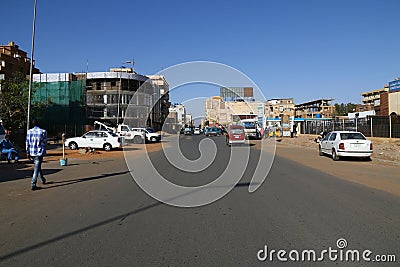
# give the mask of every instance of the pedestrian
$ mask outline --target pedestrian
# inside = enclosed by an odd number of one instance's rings
[[[18,162],[19,157],[18,156],[18,151],[14,148],[12,143],[9,139],[9,137],[7,134],[4,140],[0,142],[0,149],[1,153],[6,154],[7,154],[7,159],[9,164],[10,163],[12,159],[13,153],[14,155],[14,161],[17,162]]]
[[[46,180],[43,175],[41,167],[43,161],[43,157],[46,153],[47,135],[46,130],[39,128],[39,120],[33,120],[32,125],[33,123],[33,128],[29,129],[27,133],[26,140],[26,150],[28,158],[34,162],[34,167],[33,174],[31,182],[31,190],[35,190],[42,189],[35,185],[39,174],[42,184],[46,184]]]

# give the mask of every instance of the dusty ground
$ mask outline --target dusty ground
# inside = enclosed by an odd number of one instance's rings
[[[122,149],[118,149],[110,151],[106,151],[99,149],[95,149],[93,153],[86,152],[84,149],[74,150],[70,150],[69,148],[65,148],[65,158],[72,158],[86,160],[93,160],[100,159],[105,157],[121,157]],[[124,147],[124,151],[137,150],[142,150],[146,149],[146,151],[151,152],[157,150],[161,148],[161,143],[151,143],[147,144],[129,144]],[[46,161],[57,161],[61,158],[63,158],[62,147],[63,146],[59,145],[52,148],[53,149],[48,149],[47,154],[45,158]]]
[[[374,158],[393,161],[400,162],[400,138],[366,138],[373,142],[373,146],[374,152],[372,158]],[[314,141],[317,136],[315,135],[302,135],[295,138],[282,138],[281,141],[283,143],[292,144],[296,145],[309,147],[317,149],[319,145]]]

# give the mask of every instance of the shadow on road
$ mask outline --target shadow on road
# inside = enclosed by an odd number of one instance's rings
[[[124,172],[109,173],[91,177],[83,178],[69,180],[57,181],[49,181],[49,184],[52,184],[52,186],[50,186],[42,188],[43,189],[49,189],[57,187],[65,186],[74,184],[84,182],[101,179],[114,176],[121,175],[128,173],[130,172],[128,171],[122,171]]]
[[[121,225],[124,220],[129,217],[161,205],[167,205],[161,202],[155,202],[155,203],[148,205],[144,207],[138,208],[130,212],[119,215],[109,219],[105,220],[99,222],[77,230],[56,237],[21,249],[2,256],[0,256],[0,262],[17,256],[28,252],[48,245],[70,237],[90,230],[96,228],[100,227],[113,222],[118,222],[118,225]],[[128,173],[130,171],[121,172],[110,174],[105,174],[98,176],[88,178],[78,179],[66,181],[52,182],[55,183],[70,182],[75,183],[99,179],[106,177]],[[241,182],[234,187],[246,187],[251,184],[248,182]],[[180,195],[169,200],[171,200],[182,197],[184,195]],[[52,187],[63,186],[64,185],[57,185]],[[198,190],[203,190],[202,188]]]
[[[0,183],[5,182],[23,179],[30,178],[32,177],[33,171],[33,167],[29,169],[25,169],[30,165],[23,164],[19,164],[16,166],[17,164],[10,164],[10,168],[4,169],[6,168],[2,168],[0,171],[1,172]],[[63,169],[47,169],[43,168],[42,171],[44,176],[51,175],[58,172],[62,170]]]

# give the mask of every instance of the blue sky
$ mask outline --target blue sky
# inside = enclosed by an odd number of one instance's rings
[[[234,67],[248,76],[257,84],[267,98],[294,97],[296,103],[324,97],[332,97],[338,102],[360,103],[360,92],[382,87],[394,78],[400,76],[400,41],[398,12],[400,5],[399,0],[329,0],[219,1],[83,1],[37,0],[37,11],[35,61],[42,72],[85,72],[87,60],[89,71],[106,71],[111,67],[117,67],[134,57],[136,71],[143,74],[151,74],[173,65],[185,62],[198,60],[219,62]],[[14,0],[2,3],[2,21],[6,23],[0,32],[0,43],[5,44],[12,39],[24,50],[30,53],[33,12],[33,0]],[[219,93],[216,87],[192,86],[171,93],[173,102],[183,102],[192,97],[201,97]]]

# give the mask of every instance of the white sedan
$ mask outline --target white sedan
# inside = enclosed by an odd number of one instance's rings
[[[334,131],[329,133],[324,137],[319,144],[319,155],[321,156],[325,154],[332,156],[332,159],[336,161],[340,159],[340,157],[359,157],[364,159],[369,160],[373,152],[373,146],[371,141],[366,139],[366,138],[362,133],[353,131]]]
[[[200,128],[197,128],[197,126],[194,130],[194,135],[200,135],[201,133],[201,132]]]
[[[65,144],[63,144],[73,150],[80,148],[86,148],[86,147],[103,149],[109,151],[114,148],[121,148],[124,142],[123,137],[118,137],[116,134],[106,131],[93,130],[95,131],[90,131],[84,134],[83,136],[79,137],[70,138],[66,139]]]

